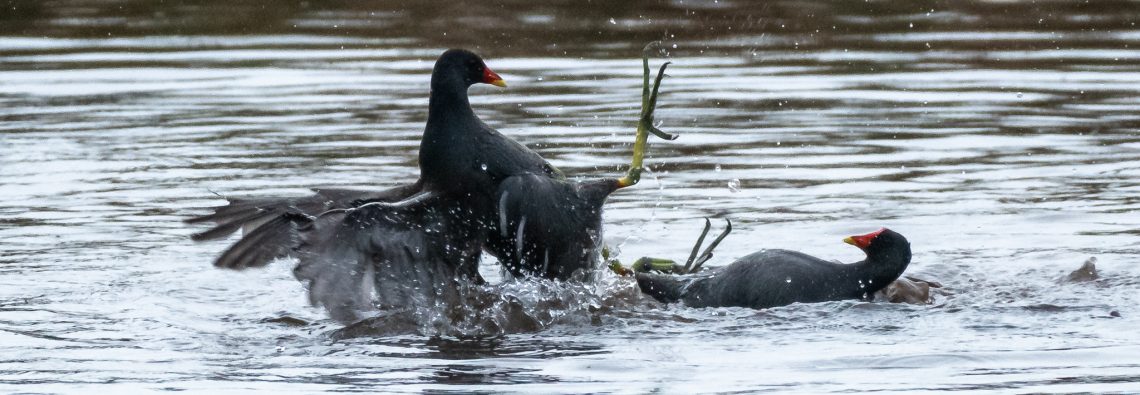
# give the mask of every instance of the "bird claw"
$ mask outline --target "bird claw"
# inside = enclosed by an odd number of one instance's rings
[[[676,140],[679,136],[674,134],[670,134],[662,131],[656,127],[650,127],[649,132],[660,138],[671,141]]]
[[[731,221],[726,219],[726,229],[719,235],[702,251],[700,249],[708,233],[711,229],[711,221],[706,217],[706,224],[696,242],[689,257],[683,266],[676,263],[672,260],[659,258],[643,257],[634,262],[628,269],[615,261],[611,262],[611,269],[621,275],[627,275],[652,271],[670,274],[691,274],[699,272],[705,263],[713,258],[713,251],[728,235],[732,230]]]
[[[660,84],[665,75],[665,71],[670,62],[666,62],[661,65],[656,77],[651,86],[650,81],[651,71],[649,67],[649,56],[652,48],[660,42],[651,42],[643,49],[643,74],[642,107],[638,123],[633,155],[631,166],[626,176],[619,180],[619,187],[628,187],[638,183],[643,170],[642,165],[647,146],[648,133],[666,140],[675,140],[677,136],[662,131],[654,125],[654,114],[659,93]]]
[[[673,140],[678,137],[664,132],[654,126],[654,114],[656,107],[659,94],[660,83],[665,76],[665,71],[667,67],[672,62],[666,62],[661,65],[650,92],[649,87],[649,79],[648,56],[644,60],[643,106],[639,126],[639,131],[643,128],[657,136],[667,140]]]
[[[726,228],[713,242],[709,244],[697,259],[693,262],[693,266],[690,268],[688,262],[686,265],[686,273],[696,273],[702,268],[703,264],[713,257],[712,251],[725,239],[732,230],[732,224],[730,220],[726,219]],[[700,245],[711,226],[710,221],[706,217],[706,226],[693,250],[694,253]]]
[[[706,221],[703,229],[701,233],[693,247],[684,267],[684,273],[690,273],[690,272],[697,257],[704,240],[711,228],[711,221],[706,217]]]
[[[698,272],[702,267],[704,263],[710,260],[713,256],[713,251],[728,235],[732,229],[732,225],[730,220],[726,219],[727,224],[725,230],[719,235],[698,255],[698,252],[711,228],[711,221],[706,217],[706,223],[693,248],[689,257],[681,271],[681,274],[690,274]]]

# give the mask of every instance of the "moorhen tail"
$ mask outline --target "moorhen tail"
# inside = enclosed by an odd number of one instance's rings
[[[489,247],[512,275],[517,277],[530,276],[564,280],[572,278],[576,273],[580,275],[590,274],[595,267],[602,238],[602,207],[608,195],[619,188],[617,181],[611,179],[577,182],[552,179],[534,175],[524,175],[507,178],[499,188],[500,203],[497,208],[500,219],[498,226],[500,233],[490,236]]]
[[[850,264],[830,262],[798,252],[778,249],[760,251],[741,258],[729,265],[704,272],[685,276],[640,272],[635,274],[640,289],[661,302],[670,303],[679,301],[690,307],[731,307],[769,308],[796,303],[810,303],[849,299],[866,299],[898,278],[911,262],[910,243],[899,233],[884,228],[864,235],[848,237],[844,241],[861,249],[868,255],[865,260]]]

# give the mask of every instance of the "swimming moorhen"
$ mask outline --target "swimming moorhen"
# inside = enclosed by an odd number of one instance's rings
[[[907,267],[911,259],[910,243],[899,233],[884,228],[867,234],[845,238],[844,242],[860,248],[868,255],[865,260],[850,264],[844,264],[822,260],[799,252],[779,249],[764,250],[745,256],[726,266],[684,276],[646,272],[633,273],[642,291],[665,303],[682,302],[689,307],[747,307],[761,309],[797,303],[810,303],[850,299],[866,299],[898,278]]]

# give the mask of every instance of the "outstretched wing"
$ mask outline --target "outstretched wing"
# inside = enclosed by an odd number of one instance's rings
[[[311,303],[325,307],[332,318],[345,323],[356,321],[377,307],[400,307],[429,306],[457,301],[460,284],[482,281],[477,272],[478,262],[483,243],[472,227],[446,199],[427,197],[420,200],[410,200],[400,203],[371,203],[354,209],[330,213],[315,219],[310,226],[299,228],[300,243],[298,249],[299,265],[293,270],[296,277],[307,284]]]
[[[319,215],[330,210],[350,208],[371,202],[401,200],[419,191],[421,184],[417,183],[381,191],[367,191],[340,189],[317,189],[313,195],[292,198],[244,199],[231,199],[228,205],[215,208],[212,214],[186,219],[186,223],[214,222],[215,227],[191,236],[194,241],[221,239],[241,229],[245,235],[222,254],[215,262],[215,266],[238,270],[250,267],[261,267],[275,259],[291,256],[293,247],[299,243],[298,227],[306,225]]]
[[[266,200],[274,205],[237,203],[252,214],[228,216],[228,206],[219,209],[220,227],[229,226],[263,210],[274,210],[218,258],[216,265],[235,269],[262,266],[275,259],[290,256],[299,259],[293,275],[308,286],[310,303],[326,308],[332,318],[347,323],[356,321],[377,308],[429,306],[458,300],[460,285],[464,283],[482,283],[477,269],[484,240],[483,234],[457,200],[422,192],[396,202],[374,201],[352,203],[349,208],[333,208],[314,215],[309,213],[318,207],[311,196],[299,204],[288,205],[279,200]],[[339,197],[348,198],[364,195],[345,192]],[[345,201],[333,199],[333,204]]]

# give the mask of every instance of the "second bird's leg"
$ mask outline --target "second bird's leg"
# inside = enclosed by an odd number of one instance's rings
[[[690,272],[697,257],[704,240],[711,228],[711,221],[706,217],[706,221],[703,230],[695,243],[687,260],[683,268],[683,273],[690,273]]]
[[[711,221],[706,217],[706,223],[701,233],[693,247],[689,257],[684,265],[680,265],[669,259],[643,257],[634,262],[632,266],[627,269],[618,264],[612,269],[622,274],[653,271],[674,274],[690,274],[699,272],[703,265],[713,257],[713,251],[728,235],[732,229],[731,221],[726,219],[726,229],[701,251],[701,247],[707,235],[711,229]]]
[[[726,229],[711,243],[706,247],[699,257],[694,261],[692,254],[685,267],[685,273],[693,273],[697,272],[701,269],[702,265],[713,257],[712,251],[718,246],[720,242],[724,240],[732,230],[732,224],[730,220],[726,219]],[[693,254],[701,244],[711,225],[710,221],[706,217],[706,226],[702,234],[693,250]]]

